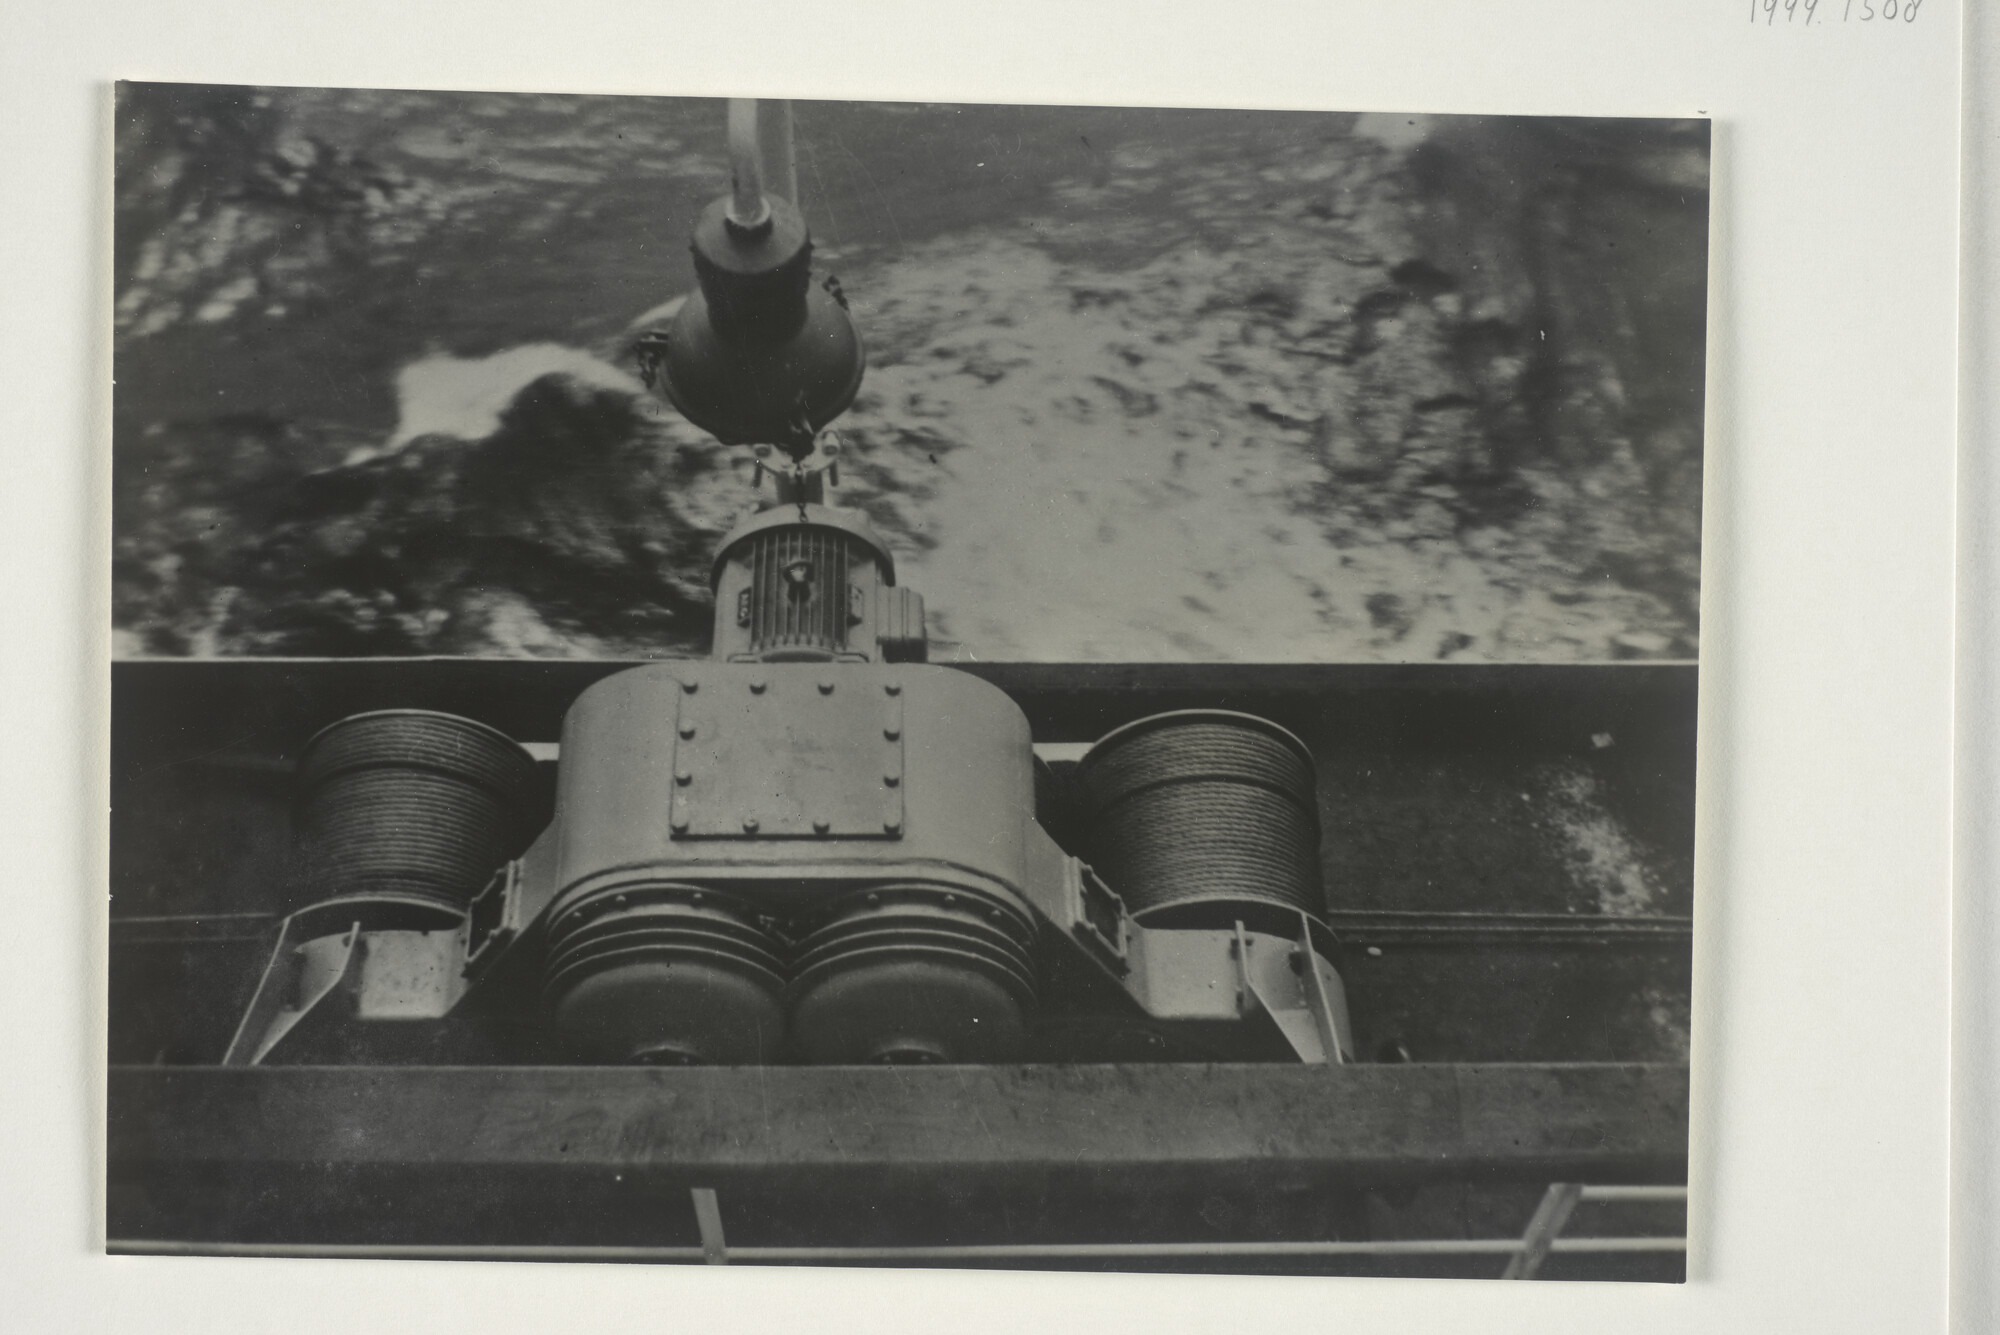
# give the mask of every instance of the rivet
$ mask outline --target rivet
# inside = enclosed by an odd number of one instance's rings
[[[881,895],[875,892],[871,892],[866,895],[865,900],[866,904],[870,907],[879,907],[882,901]]]
[[[823,695],[828,695],[832,694],[835,688],[834,683],[829,681],[822,681],[818,683],[818,692]]]
[[[755,833],[759,828],[759,823],[758,819],[752,816],[746,816],[742,821],[742,827],[746,833]]]
[[[689,694],[697,693],[699,684],[696,680],[683,680],[680,684],[684,693]]]
[[[885,785],[893,788],[899,785],[901,776],[895,773],[885,773],[884,778]]]
[[[681,724],[679,731],[680,737],[684,739],[692,739],[696,734],[696,726],[691,722]]]
[[[688,817],[683,814],[676,814],[671,821],[671,829],[677,832],[683,832],[687,830],[689,825]]]
[[[886,694],[893,696],[900,695],[902,688],[900,684],[896,683],[886,683],[884,687]]]
[[[767,683],[762,680],[754,680],[749,683],[749,689],[752,694],[763,694],[767,688]]]
[[[886,739],[893,741],[899,739],[901,735],[901,728],[894,726],[889,726],[884,728],[884,735]]]
[[[885,832],[893,834],[900,832],[901,826],[901,821],[896,819],[884,819],[883,825]]]
[[[677,770],[674,777],[677,784],[684,785],[690,784],[692,776],[689,770],[683,768]]]
[[[629,896],[622,893],[614,897],[612,902],[615,907],[622,909],[629,905]]]
[[[694,890],[688,896],[688,901],[692,904],[699,904],[703,902],[705,898],[704,892],[698,890]]]
[[[945,907],[954,907],[957,902],[957,897],[949,892],[941,896],[941,904]]]
[[[824,835],[828,833],[830,829],[830,821],[824,818],[815,818],[812,822],[812,828],[816,834]]]

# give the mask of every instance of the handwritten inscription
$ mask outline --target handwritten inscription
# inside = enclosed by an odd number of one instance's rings
[[[1924,0],[1749,0],[1749,22],[1774,27],[1779,21],[1804,26],[1816,23],[1914,23]]]

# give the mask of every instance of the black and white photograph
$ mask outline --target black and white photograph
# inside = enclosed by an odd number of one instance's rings
[[[110,711],[105,1250],[137,1255],[1055,1270],[1681,1283],[1686,1277],[1712,123],[1683,119],[653,97],[125,82],[111,112]]]

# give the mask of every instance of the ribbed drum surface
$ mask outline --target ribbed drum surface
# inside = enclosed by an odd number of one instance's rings
[[[1033,964],[1025,949],[1008,933],[982,920],[977,914],[960,911],[910,908],[899,911],[868,912],[837,921],[804,939],[794,965],[794,989],[803,993],[827,975],[864,963],[902,959],[926,959],[948,967],[962,968],[985,974],[1029,1003],[1035,995]]]
[[[591,902],[558,912],[549,923],[544,995],[558,996],[579,977],[601,971],[609,962],[644,957],[666,959],[679,957],[718,961],[756,975],[775,990],[783,986],[784,965],[777,940],[751,923],[746,908],[688,887],[662,886],[593,897]]]
[[[297,815],[301,857],[309,898],[378,893],[407,894],[461,910],[500,864],[515,853],[533,831],[525,829],[534,762],[519,745],[487,726],[458,716],[422,711],[386,711],[349,717],[322,731],[309,742],[299,765]]]
[[[1137,918],[1158,920],[1164,913],[1183,918],[1200,906],[1213,906],[1219,921],[1236,907],[1266,906],[1324,914],[1319,875],[1316,785],[1311,755],[1295,736],[1264,719],[1221,711],[1185,711],[1141,720],[1107,735],[1087,754],[1079,770],[1088,860]]]

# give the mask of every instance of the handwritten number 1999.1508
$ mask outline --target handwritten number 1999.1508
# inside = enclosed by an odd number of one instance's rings
[[[1839,22],[1915,22],[1923,0],[1843,0]],[[1774,26],[1781,13],[1788,24],[1810,25],[1816,21],[1831,21],[1831,14],[1821,17],[1816,11],[1823,0],[1750,0],[1749,21],[1755,25],[1760,19],[1768,26]]]

